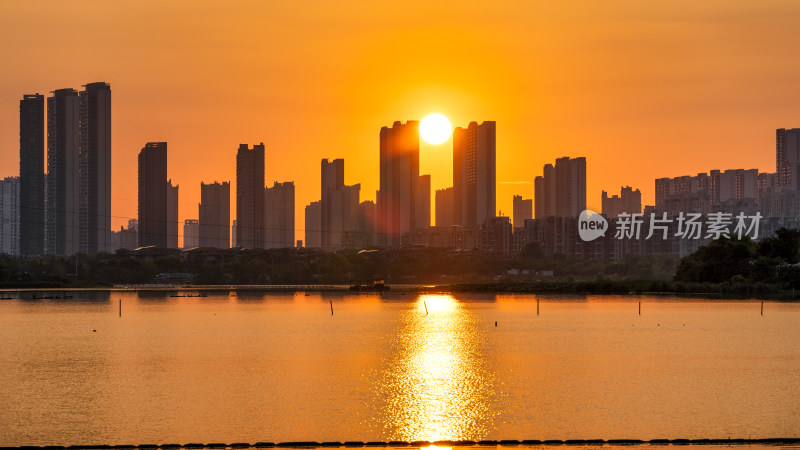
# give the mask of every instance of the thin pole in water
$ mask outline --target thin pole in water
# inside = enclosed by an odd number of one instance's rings
[[[424,302],[425,309],[426,311],[426,315],[428,315],[428,310],[427,305],[425,300]]]
[[[762,300],[761,305],[761,316],[763,316],[763,311],[764,303]]]
[[[332,317],[334,313],[333,310],[332,299],[329,299],[330,303],[331,315]]]
[[[537,297],[537,305],[536,303],[537,309],[537,316],[539,316],[539,300]]]
[[[641,315],[641,303],[639,300],[638,305],[638,314]]]

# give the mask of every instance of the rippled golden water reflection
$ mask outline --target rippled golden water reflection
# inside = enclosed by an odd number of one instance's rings
[[[500,295],[303,294],[213,293],[201,298],[171,298],[167,292],[76,293],[75,300],[0,301],[0,445],[134,444],[207,442],[535,439],[702,438],[798,436],[800,427],[800,303],[767,302],[760,316],[760,301],[730,301],[652,297],[548,297]],[[123,317],[118,316],[118,300],[123,302]]]
[[[493,375],[488,368],[490,356],[486,350],[478,319],[451,295],[422,295],[415,302],[416,307],[403,312],[394,336],[391,355],[382,368],[382,377],[375,388],[377,397],[386,402],[378,408],[377,424],[382,427],[382,434],[393,440],[434,440],[482,438],[491,431],[495,414],[491,401],[496,395]]]

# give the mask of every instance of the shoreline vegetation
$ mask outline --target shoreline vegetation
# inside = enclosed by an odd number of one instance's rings
[[[719,239],[680,259],[659,255],[627,255],[615,261],[566,257],[562,254],[546,255],[537,244],[529,244],[518,255],[502,255],[449,249],[409,248],[363,251],[347,250],[327,252],[311,249],[248,250],[238,249],[190,251],[159,249],[140,252],[24,258],[0,255],[0,290],[128,289],[175,290],[348,291],[351,286],[365,292],[377,292],[369,287],[376,280],[384,281],[392,292],[510,293],[586,295],[677,295],[769,298],[793,301],[800,292],[800,230],[779,229],[775,235],[754,242],[749,239]]]

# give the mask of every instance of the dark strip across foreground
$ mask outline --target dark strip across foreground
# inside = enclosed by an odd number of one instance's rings
[[[630,439],[612,439],[608,440],[598,439],[582,440],[578,439],[564,440],[491,440],[471,441],[467,440],[451,441],[413,441],[365,442],[357,441],[335,442],[320,442],[302,441],[275,443],[270,442],[242,443],[225,444],[221,443],[155,444],[125,445],[78,445],[62,446],[58,445],[40,446],[27,446],[5,447],[0,446],[0,450],[86,450],[135,449],[214,449],[273,448],[334,448],[345,447],[349,448],[358,447],[426,447],[430,446],[445,447],[492,446],[520,446],[605,445],[731,445],[751,445],[756,444],[782,446],[800,446],[800,438],[729,439],[728,439],[654,439],[650,441]]]

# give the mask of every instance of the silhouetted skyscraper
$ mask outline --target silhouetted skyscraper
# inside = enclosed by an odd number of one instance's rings
[[[321,163],[321,198],[320,202],[321,214],[321,247],[326,250],[333,250],[342,248],[345,233],[356,231],[358,227],[358,207],[360,199],[360,184],[348,186],[344,184],[344,159],[337,159],[330,162],[324,158]]]
[[[179,185],[173,186],[170,178],[167,184],[167,248],[178,248],[179,222],[178,223],[179,207]]]
[[[322,214],[321,201],[315,201],[306,206],[304,211],[305,223],[305,247],[310,248],[322,248],[322,227],[321,229]]]
[[[556,165],[545,164],[542,177],[536,177],[534,185],[535,190],[534,194],[536,210],[535,214],[537,219],[551,216],[564,217],[577,217],[586,207],[586,161],[584,157],[574,158],[564,157],[556,160]]]
[[[236,196],[237,232],[238,246],[244,248],[263,248],[264,208],[264,197],[265,151],[264,144],[262,143],[249,149],[247,144],[240,144],[236,157],[237,165]]]
[[[447,227],[455,225],[454,212],[455,212],[454,203],[454,191],[452,187],[448,187],[448,188],[437,190],[435,196],[435,225],[438,227]]]
[[[44,247],[45,237],[44,233],[45,221],[44,148],[44,96],[38,94],[32,95],[25,95],[20,102],[20,254],[24,256],[36,256],[44,254]]]
[[[138,158],[138,229],[139,237],[138,242],[140,247],[153,246],[164,248],[168,247],[167,230],[168,215],[167,210],[167,189],[168,185],[167,176],[167,142],[148,142],[140,152]]]
[[[110,85],[103,82],[88,83],[80,94],[80,174],[81,178],[80,195],[80,220],[81,234],[80,250],[85,253],[94,253],[100,251],[110,251],[111,213],[111,96]]]
[[[602,213],[609,218],[616,218],[619,214],[624,213],[632,214],[642,212],[641,199],[641,193],[639,189],[634,190],[629,186],[621,188],[620,196],[616,195],[609,197],[606,191],[602,191],[601,206],[602,204]]]
[[[341,224],[342,220],[341,201],[341,191],[344,187],[344,159],[337,159],[330,161],[327,159],[321,159],[321,193],[320,197],[321,219],[321,247],[327,250],[340,247],[342,235]]]
[[[404,124],[396,120],[391,128],[382,127],[380,131],[380,188],[377,194],[378,222],[377,231],[377,243],[382,246],[396,247],[401,245],[403,236],[415,230],[416,210],[416,190],[419,174],[419,122],[410,120]]]
[[[535,218],[542,218],[555,215],[556,193],[556,182],[555,169],[552,164],[545,164],[543,168],[543,175],[535,177],[534,184],[534,210]]]
[[[275,182],[273,187],[266,187],[265,192],[265,215],[264,244],[265,248],[290,248],[294,246],[294,218],[295,188],[293,182],[285,182],[281,183]]]
[[[513,228],[519,228],[524,227],[525,220],[533,218],[533,205],[532,199],[524,199],[518,195],[514,195],[512,207],[513,207]]]
[[[453,134],[453,172],[455,216],[458,225],[470,227],[476,227],[482,224],[488,218],[495,217],[496,213],[496,121],[486,121],[480,124],[472,122],[465,128],[456,127]]]
[[[230,186],[228,182],[215,182],[212,184],[207,184],[201,183],[201,202],[199,206],[199,239],[198,243],[199,247],[230,248]]]
[[[80,250],[80,156],[79,152],[80,136],[80,104],[78,92],[73,89],[60,89],[53,92],[55,94],[47,99],[47,164],[48,170],[47,183],[46,246],[48,254],[65,255],[72,255]]]

